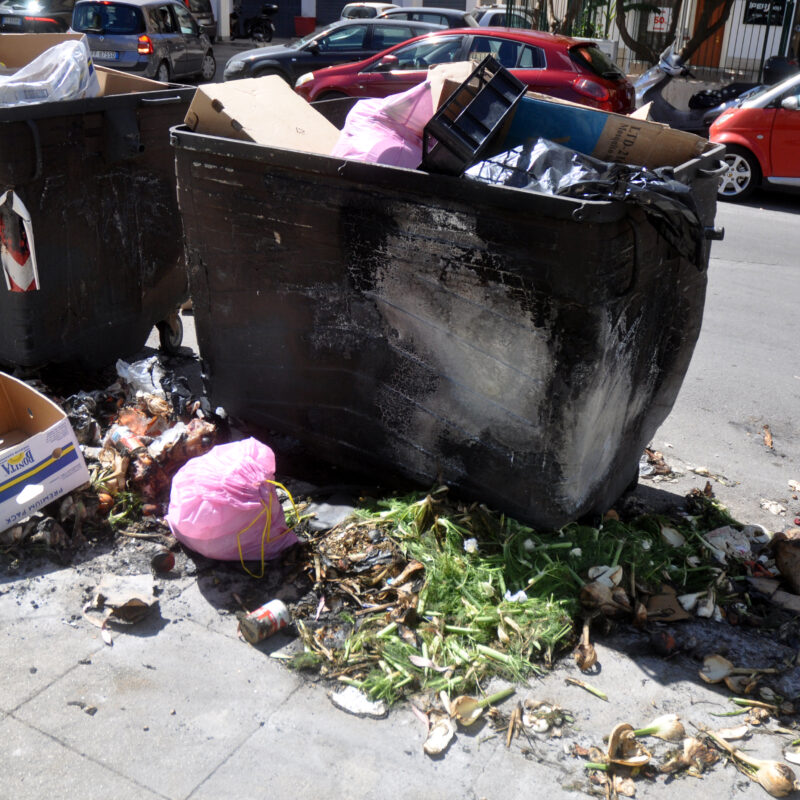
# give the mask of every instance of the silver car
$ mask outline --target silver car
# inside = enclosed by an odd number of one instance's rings
[[[216,64],[209,37],[201,29],[184,4],[175,0],[79,0],[74,7],[71,30],[85,34],[94,60],[97,64],[135,73],[164,82],[183,78],[198,77],[207,82],[213,80],[216,70]]]

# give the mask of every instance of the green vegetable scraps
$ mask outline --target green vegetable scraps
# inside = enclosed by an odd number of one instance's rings
[[[311,630],[311,624],[297,624],[307,651],[320,655],[327,675],[362,689],[370,697],[391,703],[418,691],[469,693],[493,676],[520,682],[550,666],[555,655],[575,643],[574,623],[581,611],[578,596],[590,566],[621,565],[624,570],[623,586],[660,586],[665,580],[686,593],[709,588],[721,572],[711,560],[695,520],[731,520],[711,499],[693,496],[695,518],[671,519],[651,515],[629,522],[605,521],[598,527],[571,523],[555,533],[541,534],[482,505],[460,505],[450,500],[445,486],[427,494],[385,499],[359,509],[338,529],[356,526],[367,532],[376,529],[393,542],[407,559],[421,562],[425,571],[415,573],[416,615],[414,623],[392,621],[383,613],[368,613],[365,608],[348,620],[346,635],[322,643],[321,629]],[[666,542],[660,532],[663,524],[681,531],[687,543],[677,547]],[[310,666],[307,655],[297,666]]]

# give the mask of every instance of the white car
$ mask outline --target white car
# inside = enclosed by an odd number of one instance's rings
[[[385,11],[399,7],[395,4],[375,2],[355,2],[346,4],[342,10],[341,15],[341,19],[349,19],[372,18],[376,17]]]

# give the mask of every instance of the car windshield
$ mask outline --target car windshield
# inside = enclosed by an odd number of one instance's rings
[[[78,4],[73,11],[72,29],[78,32],[114,35],[126,35],[137,34],[145,32],[144,20],[139,8],[125,4],[104,2],[92,2]]]
[[[571,57],[582,65],[588,68],[597,75],[609,79],[616,80],[626,77],[622,71],[598,46],[590,44],[584,44],[570,49],[570,53]]]
[[[210,0],[185,0],[190,11],[194,14],[206,14],[212,13],[212,9]]]

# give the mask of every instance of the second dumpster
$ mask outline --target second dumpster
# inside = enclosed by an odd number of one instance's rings
[[[91,367],[101,367],[142,347],[154,325],[159,324],[165,346],[180,342],[179,320],[175,311],[188,295],[182,240],[182,227],[176,200],[174,162],[169,143],[169,127],[184,118],[195,87],[167,85],[112,70],[96,68],[101,96],[0,108],[0,189],[4,199],[2,257],[19,260],[19,251],[31,258],[38,280],[17,286],[6,270],[6,286],[0,286],[0,364],[28,368],[51,362],[79,362]],[[60,42],[82,38],[78,35],[34,34],[0,34],[0,60],[9,68],[19,68]]]

